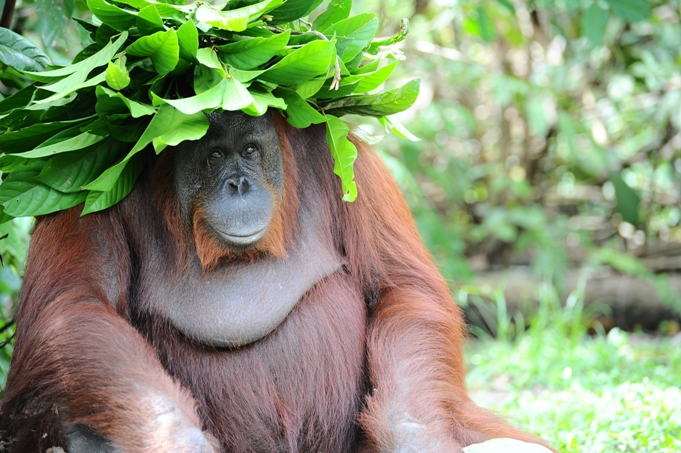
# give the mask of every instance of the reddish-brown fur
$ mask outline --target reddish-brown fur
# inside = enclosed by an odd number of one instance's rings
[[[461,447],[495,437],[511,437],[532,442],[539,440],[507,425],[502,419],[476,406],[467,395],[461,345],[465,335],[463,317],[421,241],[411,215],[395,183],[376,153],[359,142],[356,167],[359,196],[355,203],[343,203],[322,127],[294,130],[275,117],[285,165],[285,190],[275,226],[250,260],[261,259],[263,253],[283,257],[294,231],[310,222],[298,217],[299,205],[313,206],[326,227],[317,239],[343,258],[345,267],[310,290],[278,328],[263,340],[231,351],[199,345],[175,330],[166,320],[145,309],[145,295],[186,269],[185,258],[199,255],[205,270],[225,261],[243,259],[224,252],[202,234],[200,208],[195,211],[194,231],[181,224],[167,181],[167,162],[157,161],[151,177],[143,176],[129,198],[105,212],[79,217],[76,209],[39,219],[32,241],[18,318],[16,347],[3,405],[3,425],[19,436],[14,452],[35,452],[64,442],[57,423],[80,423],[129,452],[193,452],[196,433],[186,428],[199,425],[216,451],[387,452],[398,451],[461,452]],[[157,418],[169,410],[177,424],[159,428]],[[149,275],[136,273],[142,256],[151,261]],[[410,435],[430,440],[417,449],[410,448]],[[163,256],[148,255],[149,250],[162,250]]]

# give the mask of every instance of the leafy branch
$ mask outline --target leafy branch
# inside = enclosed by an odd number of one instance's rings
[[[93,43],[84,48],[69,66],[47,68],[49,59],[21,36],[0,34],[0,60],[36,81],[0,103],[0,171],[4,172],[0,192],[0,222],[19,216],[41,215],[84,203],[83,214],[105,209],[118,202],[131,191],[142,168],[141,151],[151,147],[158,153],[185,140],[199,140],[209,128],[205,114],[214,111],[240,111],[257,116],[277,108],[295,128],[324,123],[337,174],[342,180],[343,200],[352,201],[357,195],[352,168],[357,151],[348,138],[349,128],[339,118],[347,114],[374,116],[402,136],[410,136],[400,125],[386,117],[412,106],[418,92],[418,81],[411,81],[401,88],[383,93],[379,90],[398,62],[390,53],[378,54],[379,47],[397,42],[406,36],[406,27],[389,40],[375,40],[378,23],[375,14],[350,15],[351,0],[336,0],[312,22],[305,19],[320,2],[316,0],[263,0],[256,3],[233,1],[217,6],[202,2],[187,4],[159,3],[153,0],[86,0],[96,22],[77,21],[90,34]],[[2,44],[8,47],[12,58],[3,58]]]

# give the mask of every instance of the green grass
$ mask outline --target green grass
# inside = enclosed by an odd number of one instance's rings
[[[465,349],[469,368],[468,385],[474,399],[481,405],[495,410],[508,417],[513,424],[540,435],[560,451],[567,453],[585,452],[592,453],[606,452],[669,453],[681,452],[681,357],[678,338],[645,336],[641,334],[628,334],[616,329],[605,335],[590,337],[583,335],[576,340],[566,334],[565,324],[558,324],[538,330],[531,329],[516,338],[502,341],[489,339],[471,340]]]

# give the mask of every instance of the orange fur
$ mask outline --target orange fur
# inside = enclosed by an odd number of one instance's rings
[[[39,219],[32,241],[20,304],[15,351],[3,401],[0,428],[18,436],[14,453],[42,451],[65,440],[61,428],[77,422],[112,441],[121,451],[194,453],[276,451],[375,452],[394,451],[462,452],[464,446],[496,437],[510,437],[531,442],[542,441],[507,424],[503,419],[475,405],[467,395],[462,344],[466,336],[463,316],[422,242],[404,198],[377,153],[357,140],[358,156],[354,169],[360,194],[354,203],[342,203],[340,183],[335,175],[322,125],[296,130],[275,114],[285,174],[283,195],[265,239],[251,252],[236,255],[222,248],[205,227],[199,199],[189,225],[184,225],[172,193],[170,160],[162,154],[141,177],[131,195],[107,211],[79,217],[77,208]],[[284,259],[297,229],[314,228],[314,240],[345,266],[310,289],[279,326],[264,339],[232,350],[198,344],[173,327],[167,319],[147,308],[148,299],[175,280],[196,278],[188,264],[197,258],[205,271],[229,261]],[[297,276],[292,268],[277,285],[286,285]],[[171,426],[158,422],[173,414]]]

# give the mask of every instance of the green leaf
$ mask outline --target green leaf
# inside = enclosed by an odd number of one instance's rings
[[[581,20],[581,34],[586,37],[592,46],[598,46],[601,42],[608,22],[609,12],[601,8],[597,3],[593,3],[584,13]]]
[[[363,74],[353,75],[342,79],[341,84],[352,84],[356,83],[358,84],[354,91],[356,93],[365,93],[373,90],[377,88],[387,80],[387,79],[392,73],[399,61],[395,59],[395,61],[375,71]]]
[[[385,129],[393,132],[399,137],[415,142],[421,140],[409,131],[395,118],[382,117],[377,119],[384,127]]]
[[[86,196],[85,192],[66,194],[41,184],[22,180],[14,180],[10,181],[5,181],[0,185],[2,188],[2,203],[5,213],[15,217],[33,216],[42,215],[73,207],[83,202]]]
[[[141,10],[151,5],[155,6],[161,17],[167,19],[173,19],[176,21],[185,21],[188,14],[190,14],[195,10],[196,6],[194,5],[185,6],[187,2],[175,2],[147,0],[119,0],[116,2],[131,6],[137,10]]]
[[[195,96],[179,99],[164,99],[156,97],[155,99],[163,103],[169,104],[184,114],[191,115],[204,110],[209,110],[218,108],[223,105],[223,99],[228,85],[234,83],[223,78],[219,83]]]
[[[83,190],[83,186],[91,182],[118,159],[124,150],[124,144],[109,137],[95,146],[79,151],[56,155],[48,160],[39,175],[35,179],[41,183],[59,191],[69,193]]]
[[[271,92],[255,89],[252,86],[249,91],[254,100],[253,106],[242,109],[245,113],[255,116],[260,116],[265,114],[269,107],[283,110],[287,108],[287,105],[284,100],[272,94]]]
[[[334,161],[334,173],[340,177],[342,186],[343,198],[344,201],[355,201],[357,194],[357,188],[354,179],[354,170],[353,166],[357,156],[357,150],[354,144],[349,141],[347,137],[349,132],[349,128],[347,124],[335,116],[330,115],[326,115],[326,136]]]
[[[196,11],[195,15],[196,19],[208,25],[224,30],[239,32],[245,30],[248,26],[249,22],[256,19],[266,12],[277,6],[282,4],[283,0],[265,0],[255,4],[232,10],[226,11],[221,11],[210,5],[205,3],[201,4]]]
[[[17,153],[31,150],[59,132],[84,123],[82,119],[77,120],[52,122],[46,123],[39,123],[14,131],[3,133],[0,137],[0,152],[6,153],[10,152]]]
[[[36,90],[36,86],[32,84],[18,91],[12,95],[1,100],[0,103],[0,116],[13,110],[25,107],[32,101]]]
[[[259,37],[246,39],[217,47],[219,51],[219,57],[223,62],[241,70],[248,70],[254,68],[267,62],[286,46],[290,37],[290,30],[286,30],[284,33],[278,34],[268,38]]]
[[[186,115],[169,105],[164,104],[160,106],[157,112],[136,144],[120,162],[106,170],[93,182],[84,187],[89,190],[102,191],[111,191],[129,160],[148,145],[152,143],[157,153],[161,152],[166,146],[174,146],[185,140],[199,140],[208,130],[208,121],[203,113],[197,113],[193,115]]]
[[[353,75],[366,74],[377,71],[381,65],[382,59],[376,59],[372,61],[360,67],[358,67],[354,72],[353,70]]]
[[[130,76],[125,64],[125,56],[123,56],[114,63],[110,61],[108,64],[105,77],[106,77],[106,84],[113,89],[118,91],[127,87],[130,83]]]
[[[317,40],[309,43],[285,57],[266,71],[260,78],[266,81],[283,85],[290,85],[296,83],[304,82],[318,76],[327,74],[332,63],[332,59],[335,49],[335,40],[329,41],[325,41]]]
[[[162,76],[167,74],[173,70],[177,66],[179,59],[179,52],[180,50],[177,35],[174,29],[170,29],[164,32],[158,32],[148,36],[141,37],[126,49],[127,53],[134,56],[149,57],[157,72]]]
[[[303,99],[307,99],[312,97],[321,90],[324,85],[326,81],[326,76],[316,78],[300,84],[296,87],[296,91]]]
[[[41,71],[51,64],[50,60],[42,50],[26,39],[16,33],[4,28],[0,28],[0,62],[6,65],[22,71]]]
[[[212,48],[202,48],[197,51],[196,58],[200,64],[209,68],[214,69],[219,73],[221,77],[226,77],[226,72],[218,58],[216,51]]]
[[[631,22],[637,22],[648,18],[651,14],[651,7],[647,0],[606,0],[606,2],[614,13],[626,21]]]
[[[232,83],[227,84],[223,99],[222,106],[223,109],[229,111],[236,111],[246,109],[250,107],[254,107],[255,101],[252,94],[249,91],[243,84],[236,79],[232,78],[233,79],[225,79]]]
[[[172,108],[172,112],[167,115],[169,118],[160,124],[163,133],[152,140],[153,147],[157,154],[168,146],[175,146],[186,140],[197,140],[203,137],[207,131],[209,124],[205,115],[201,112],[191,115],[186,115]],[[161,112],[161,108],[159,108],[159,113]]]
[[[295,91],[280,87],[275,90],[275,94],[283,99],[287,103],[286,116],[288,121],[293,127],[300,128],[306,128],[313,124],[318,124],[326,122],[326,117],[316,110]]]
[[[229,75],[235,79],[245,84],[249,83],[254,79],[258,77],[266,71],[266,70],[249,71],[245,71],[239,70],[233,67],[229,68]]]
[[[248,25],[248,20],[251,15],[228,14],[231,12],[218,10],[209,4],[201,4],[198,8],[195,14],[196,19],[210,26],[225,30],[238,32],[246,29]]]
[[[48,82],[68,76],[78,74],[80,82],[86,80],[88,74],[95,68],[105,65],[112,60],[116,53],[124,44],[128,36],[128,32],[122,32],[115,42],[110,42],[98,52],[92,56],[79,62],[59,69],[41,72],[36,72],[26,71],[25,74],[34,79],[43,82]],[[54,89],[50,91],[58,92],[60,89]],[[46,87],[50,85],[41,88],[47,89]]]
[[[121,113],[121,108],[127,108],[133,118],[138,118],[156,113],[156,109],[149,105],[130,100],[121,93],[112,91],[102,86],[98,86],[96,89],[97,102],[96,106],[96,111],[99,116],[104,116],[108,114],[116,114]]]
[[[180,51],[180,57],[186,60],[190,61],[195,60],[199,46],[198,37],[198,31],[192,20],[189,20],[179,27],[176,32]]]
[[[55,143],[44,146],[40,146],[30,151],[24,152],[16,155],[23,158],[36,158],[50,156],[55,154],[78,150],[91,146],[105,139],[104,136],[93,134],[89,132],[84,132],[76,136],[56,143]]]
[[[621,215],[623,220],[635,226],[640,224],[639,210],[640,202],[640,197],[637,192],[628,185],[623,179],[619,173],[615,172],[611,172],[609,178],[615,189],[616,203],[617,212]]]
[[[136,19],[136,24],[141,36],[150,35],[157,32],[166,30],[162,18],[155,5],[149,5],[140,10]]]
[[[131,192],[142,169],[143,169],[145,161],[144,156],[140,154],[131,159],[126,165],[119,178],[118,178],[110,191],[103,192],[91,191],[86,197],[84,208],[81,215],[99,211],[106,209],[114,205],[120,201]]]
[[[313,29],[323,32],[329,27],[334,24],[349,17],[352,5],[352,0],[331,0],[328,5],[326,10],[317,17],[313,23]]]
[[[125,31],[136,25],[136,14],[132,12],[110,4],[104,0],[86,0],[87,5],[91,12],[104,23],[120,31]]]
[[[477,9],[478,15],[478,22],[480,34],[484,41],[490,44],[494,42],[496,35],[494,24],[486,10],[482,5],[479,5]]]
[[[370,13],[365,13],[342,20],[327,28],[324,33],[327,37],[332,38],[335,36],[352,39],[347,44],[343,50],[339,48],[338,54],[344,62],[348,62],[355,58],[371,41],[375,36],[378,25],[378,20],[374,14]]]
[[[224,78],[217,70],[206,67],[202,65],[198,65],[195,70],[195,73],[193,83],[194,92],[198,95],[216,85]]]
[[[270,12],[272,19],[271,24],[280,24],[293,21],[306,16],[313,10],[322,3],[322,0],[287,0],[283,5]]]
[[[65,104],[73,101],[76,97],[75,92],[83,88],[94,86],[104,82],[106,78],[106,71],[102,71],[101,73],[79,84],[74,84],[76,79],[71,80],[72,76],[76,76],[79,74],[74,74],[54,84],[40,87],[38,89],[47,89],[48,86],[52,92],[56,86],[60,86],[65,81],[69,80],[69,83],[63,84],[63,89],[48,97],[34,102],[32,106],[28,106],[27,109],[42,109],[46,110],[51,107]],[[68,97],[73,93],[74,93],[72,97]]]
[[[418,96],[420,84],[420,79],[414,79],[400,88],[373,95],[368,95],[352,96],[327,103],[321,106],[325,112],[332,115],[341,116],[345,114],[354,114],[377,117],[388,116],[405,110],[413,104]]]
[[[355,92],[356,92],[359,82],[349,83],[342,79],[339,89],[331,89],[332,79],[330,78],[325,81],[323,88],[316,93],[315,97],[318,102],[327,102],[331,100],[346,97]]]
[[[114,28],[108,25],[103,23],[97,28],[94,39],[96,45],[100,48],[105,46],[114,39],[119,36],[120,32]]]

